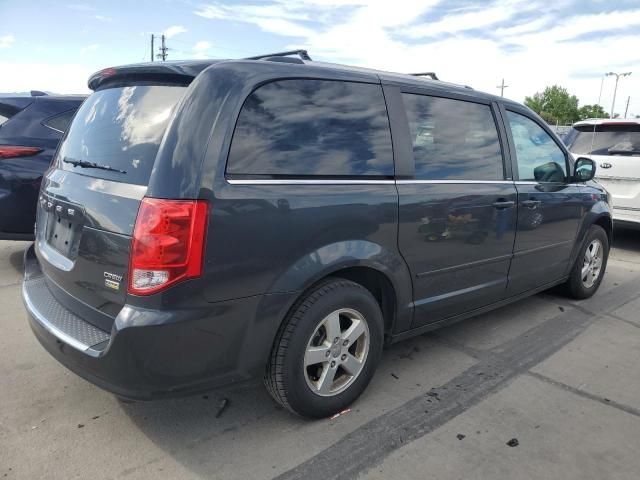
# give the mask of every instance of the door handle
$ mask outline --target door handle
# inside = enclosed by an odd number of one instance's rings
[[[513,207],[516,203],[514,201],[500,200],[495,202],[491,205],[497,209],[504,209]]]
[[[530,209],[534,209],[538,207],[541,203],[541,201],[537,200],[526,200],[521,202],[521,205],[525,207]]]

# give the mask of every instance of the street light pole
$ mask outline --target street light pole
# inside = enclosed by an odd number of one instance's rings
[[[613,118],[615,105],[617,90],[618,82],[621,76],[622,77],[629,76],[632,72],[617,73],[613,72],[609,72],[605,74],[608,76],[615,75],[616,79],[612,104],[610,117]]]
[[[601,79],[601,83],[599,95],[598,100],[598,105],[600,105],[601,101],[602,94],[603,88],[604,78],[605,80],[606,75],[603,75]]]

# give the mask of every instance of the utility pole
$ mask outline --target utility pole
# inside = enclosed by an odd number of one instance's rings
[[[161,36],[161,44],[160,51],[161,53],[157,55],[159,59],[160,58],[164,61],[166,60],[168,53],[167,55],[168,48],[165,44],[165,36],[163,33]]]
[[[616,81],[615,85],[613,98],[610,117],[613,118],[615,105],[617,90],[618,82],[621,76],[622,77],[629,76],[632,72],[617,73],[613,72],[609,72],[605,74],[607,75],[605,76],[612,76],[612,75],[616,77]]]
[[[630,97],[629,95],[627,101],[626,105],[624,118],[627,118],[628,110],[630,101]]]
[[[151,34],[151,52],[150,56],[151,58],[151,62],[155,61],[154,60],[154,34]]]
[[[503,97],[504,95],[504,89],[510,86],[506,85],[505,84],[504,79],[503,77],[501,84],[501,85],[495,87],[498,88],[499,88],[501,92],[500,96]]]

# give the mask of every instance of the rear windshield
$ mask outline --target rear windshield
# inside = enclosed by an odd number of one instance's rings
[[[186,87],[176,86],[150,86],[146,85],[105,89],[92,94],[80,107],[58,152],[57,161],[58,168],[94,177],[147,186],[158,149],[174,107],[184,93]],[[79,164],[85,162],[93,163],[119,171],[83,167]]]
[[[606,124],[602,125],[590,126],[587,125],[575,127],[573,132],[569,135],[569,149],[572,153],[579,154],[610,155],[632,155],[636,156],[640,155],[640,124]]]

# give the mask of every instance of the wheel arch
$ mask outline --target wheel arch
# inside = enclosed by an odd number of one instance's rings
[[[592,225],[597,225],[605,230],[610,246],[611,246],[613,239],[613,222],[609,210],[599,209],[597,210],[591,210],[587,215],[583,222],[578,235],[576,239],[569,264],[567,268],[567,275],[579,256],[589,230]]]
[[[613,223],[612,218],[606,214],[602,214],[593,221],[592,225],[597,225],[601,227],[606,231],[610,247],[613,241]]]
[[[306,295],[319,284],[331,277],[344,278],[358,283],[367,289],[379,303],[385,320],[385,334],[395,333],[409,329],[412,319],[412,298],[413,292],[410,272],[404,260],[397,251],[390,250],[373,242],[359,240],[334,243],[316,250],[293,262],[272,286],[271,291],[297,291],[296,299],[289,307],[287,314]]]

